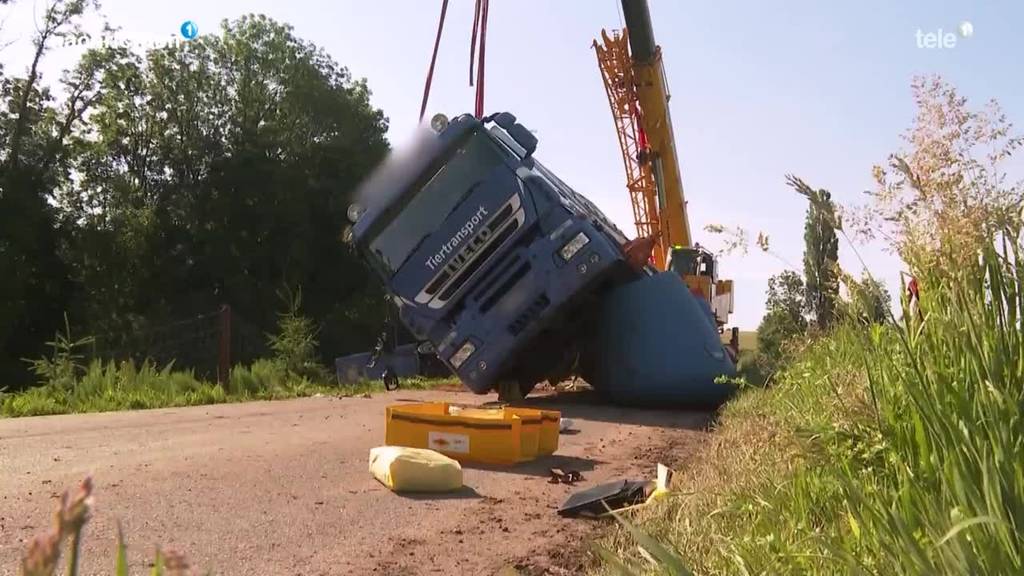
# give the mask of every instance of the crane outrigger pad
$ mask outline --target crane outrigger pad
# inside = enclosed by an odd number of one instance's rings
[[[590,339],[586,344],[584,377],[593,387],[616,403],[626,405],[716,407],[729,398],[736,388],[733,384],[716,382],[721,376],[734,377],[736,369],[722,343],[708,306],[693,295],[678,274],[670,272],[642,276],[636,280],[614,288],[603,297]]]

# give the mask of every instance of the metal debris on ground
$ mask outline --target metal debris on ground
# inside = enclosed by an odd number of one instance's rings
[[[647,491],[654,483],[649,481],[638,481],[618,480],[577,492],[571,495],[557,512],[562,517],[599,517],[605,515],[609,510],[616,510],[634,505],[644,501],[647,497]]]
[[[550,476],[549,483],[555,484],[562,483],[570,485],[574,484],[575,482],[583,480],[583,476],[579,471],[573,470],[564,471],[558,468],[552,468],[550,471]]]
[[[655,481],[634,481],[620,480],[601,485],[572,494],[558,511],[559,515],[566,517],[599,517],[607,515],[612,511],[620,512],[645,506],[669,493],[670,485],[674,471],[659,462],[657,466],[657,475]]]

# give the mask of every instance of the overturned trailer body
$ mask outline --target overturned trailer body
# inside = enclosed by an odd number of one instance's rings
[[[483,394],[511,382],[525,395],[538,383],[579,375],[620,403],[657,403],[659,398],[713,404],[726,397],[731,388],[715,383],[717,377],[735,372],[720,340],[710,310],[695,298],[678,275],[631,267],[624,249],[628,239],[594,204],[566,184],[533,157],[538,140],[510,114],[502,113],[480,120],[468,115],[432,122],[434,130],[420,134],[411,146],[388,159],[362,186],[348,214],[353,223],[347,236],[384,284],[402,322],[417,339],[431,343],[441,361],[472,391]]]

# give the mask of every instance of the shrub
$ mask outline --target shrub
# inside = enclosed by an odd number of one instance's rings
[[[278,334],[268,335],[269,345],[274,353],[275,360],[281,364],[288,373],[304,379],[320,382],[327,382],[330,378],[329,373],[317,359],[317,328],[311,319],[301,314],[301,288],[293,293],[289,289],[278,294],[286,306],[285,312],[279,314]]]
[[[60,389],[67,390],[73,386],[78,375],[82,372],[83,368],[81,363],[84,357],[80,350],[89,345],[94,341],[92,337],[74,339],[71,334],[68,318],[65,313],[64,319],[65,329],[64,333],[57,332],[53,341],[47,342],[47,346],[52,347],[52,354],[50,358],[45,357],[25,361],[29,363],[31,370],[40,380]]]

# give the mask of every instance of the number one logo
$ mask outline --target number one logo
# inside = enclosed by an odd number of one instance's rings
[[[188,40],[195,38],[198,32],[198,28],[194,22],[190,20],[186,20],[181,26],[180,30],[183,37]]]

